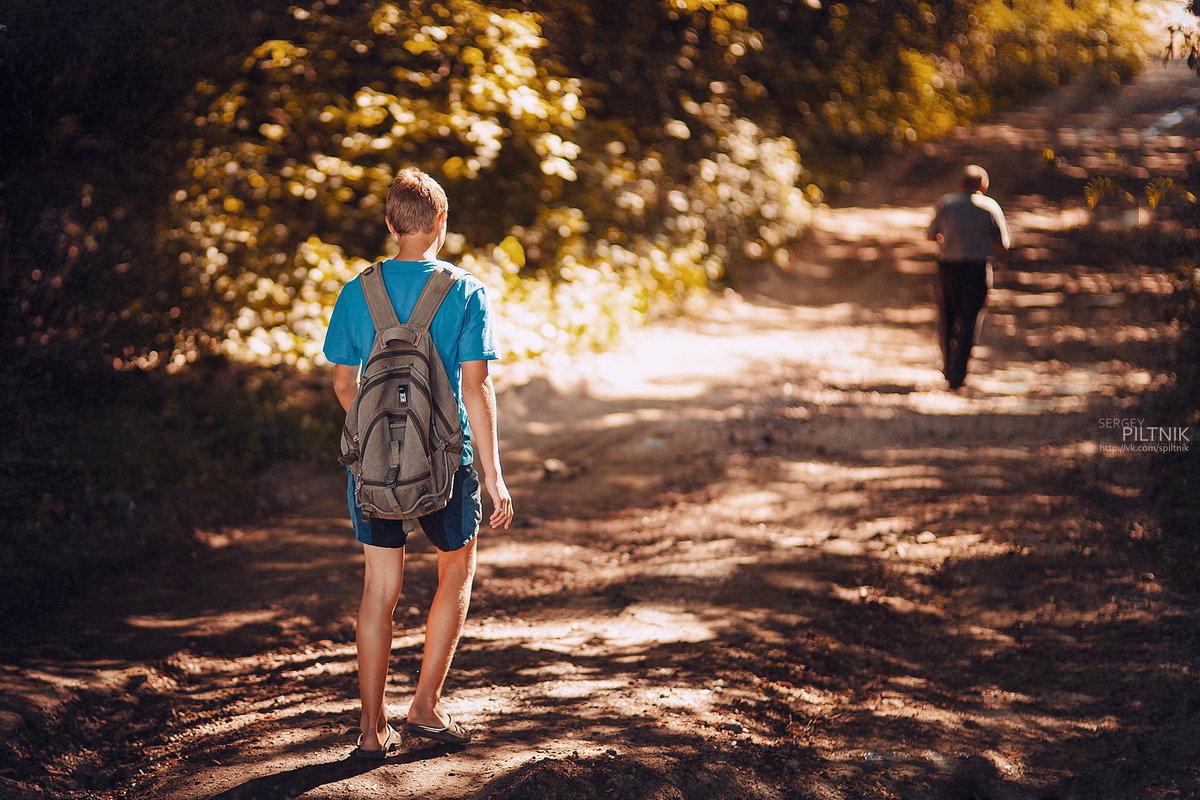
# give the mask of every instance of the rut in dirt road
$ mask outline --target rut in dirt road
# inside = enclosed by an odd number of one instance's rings
[[[1082,187],[1096,174],[1136,183],[1155,175],[1186,179],[1194,168],[1195,115],[1158,131],[1167,114],[1200,101],[1195,78],[1181,69],[1155,69],[1111,95],[1075,87],[876,167],[868,184],[844,206],[825,210],[793,261],[747,296],[720,299],[705,319],[641,331],[624,347],[503,391],[505,447],[522,527],[483,535],[475,600],[449,686],[448,710],[481,733],[467,750],[414,748],[375,767],[346,761],[357,722],[352,632],[360,565],[341,506],[339,474],[285,476],[297,513],[257,530],[209,536],[212,552],[190,568],[67,612],[5,677],[9,688],[42,700],[50,723],[27,738],[63,768],[0,775],[30,798],[38,781],[61,797],[127,798],[952,798],[1182,797],[1197,794],[1194,604],[1160,583],[1144,456],[1119,452],[1108,420],[1141,414],[1138,404],[1166,379],[1173,331],[1163,313],[1173,287],[1171,249],[1187,238],[1171,211],[1087,210]],[[966,394],[942,389],[931,299],[932,248],[921,240],[931,205],[967,160],[984,164],[1018,242],[997,267],[997,283]],[[420,616],[433,587],[432,554],[418,545],[411,555],[393,662],[393,714],[403,714],[419,660]],[[39,720],[31,700],[15,712]]]

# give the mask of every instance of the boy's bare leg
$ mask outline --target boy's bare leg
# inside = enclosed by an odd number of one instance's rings
[[[438,586],[429,611],[421,669],[416,690],[408,715],[409,722],[432,727],[443,727],[447,721],[446,715],[438,708],[443,688],[467,613],[476,565],[476,538],[458,550],[450,552],[438,552]]]
[[[389,664],[393,629],[393,614],[403,586],[404,548],[384,548],[363,544],[365,559],[364,587],[358,615],[356,637],[360,695],[362,706],[360,724],[362,735],[360,747],[364,750],[380,749],[387,722],[384,706],[385,687]]]

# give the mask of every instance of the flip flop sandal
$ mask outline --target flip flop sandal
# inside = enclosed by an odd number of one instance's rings
[[[441,727],[432,727],[408,722],[404,726],[404,730],[413,735],[449,744],[465,744],[471,740],[471,735],[448,715],[446,725]]]
[[[355,747],[351,754],[352,757],[367,760],[384,760],[394,748],[398,745],[400,738],[399,734],[389,725],[386,726],[386,735],[382,743],[382,748],[378,750],[365,750],[361,748],[362,740],[362,735],[360,734]]]

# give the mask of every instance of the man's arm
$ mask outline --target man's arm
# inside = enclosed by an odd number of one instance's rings
[[[462,361],[462,397],[471,429],[472,440],[476,449],[476,459],[483,473],[483,482],[494,507],[488,522],[494,527],[508,529],[514,514],[512,499],[503,477],[498,444],[495,391],[489,374],[488,361],[484,360]]]
[[[358,367],[335,364],[334,375],[334,387],[335,393],[344,410],[348,411],[357,393],[357,377]]]
[[[997,230],[994,244],[997,249],[1004,251],[1010,249],[1011,243],[1011,239],[1010,235],[1003,212],[997,204],[993,217],[995,221]]]

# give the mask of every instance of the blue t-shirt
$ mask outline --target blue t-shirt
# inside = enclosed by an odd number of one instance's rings
[[[473,462],[473,450],[469,426],[461,391],[461,362],[497,359],[492,330],[490,308],[483,283],[467,273],[455,283],[431,323],[430,332],[459,404],[459,415],[465,436],[462,464]],[[334,308],[323,349],[326,359],[335,364],[361,367],[368,356],[376,334],[359,278],[355,277],[343,287]],[[400,321],[408,319],[429,276],[440,262],[434,261],[399,261],[390,258],[382,263],[384,281]]]

